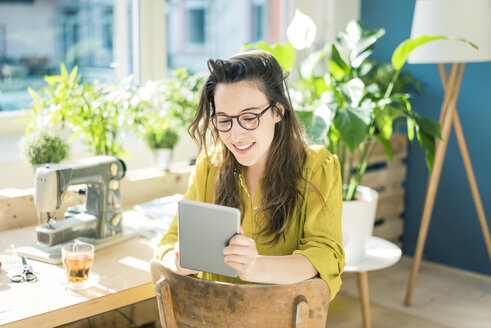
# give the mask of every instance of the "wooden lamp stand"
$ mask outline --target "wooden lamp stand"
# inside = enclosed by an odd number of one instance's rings
[[[491,262],[491,238],[475,177],[472,167],[461,124],[457,111],[456,104],[461,84],[465,63],[452,63],[449,77],[447,74],[444,64],[439,63],[438,65],[443,87],[445,91],[445,95],[440,114],[440,124],[442,127],[442,140],[437,142],[434,166],[430,176],[427,188],[425,201],[412,268],[405,300],[405,305],[409,305],[411,301],[412,293],[419,268],[430,221],[438,185],[452,124],[454,125],[455,131],[470,187],[474,201],[489,257]]]

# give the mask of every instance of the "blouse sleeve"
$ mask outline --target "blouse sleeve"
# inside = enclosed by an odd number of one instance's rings
[[[184,199],[203,201],[204,197],[204,186],[206,186],[207,173],[209,165],[208,159],[206,155],[202,154],[199,157],[189,179],[187,190],[184,195]],[[177,215],[176,213],[171,223],[168,230],[154,250],[154,257],[161,260],[166,253],[174,248],[175,243],[178,241]]]
[[[305,198],[306,204],[305,208],[303,231],[301,230],[299,249],[293,252],[306,256],[317,270],[321,279],[326,281],[330,289],[330,301],[334,298],[340,289],[341,283],[341,277],[345,264],[345,258],[342,243],[341,217],[342,209],[342,186],[339,161],[336,156],[330,154],[323,159],[320,168],[314,170],[310,181],[318,190],[323,197],[323,201],[316,192],[311,190],[306,193]]]

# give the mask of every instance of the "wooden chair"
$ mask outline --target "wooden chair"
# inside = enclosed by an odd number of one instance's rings
[[[152,277],[156,294],[162,327],[167,328],[188,327],[239,327],[244,328],[253,327],[257,328],[292,327],[325,327],[326,323],[329,303],[330,291],[325,281],[316,278],[290,285],[260,284],[234,284],[211,281],[190,276],[181,276],[168,269],[159,260],[152,260],[150,264]]]

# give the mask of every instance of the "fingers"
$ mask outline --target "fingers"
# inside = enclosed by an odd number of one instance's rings
[[[234,245],[238,246],[253,247],[255,248],[255,241],[252,239],[243,234],[238,234],[240,235],[235,235],[231,240],[230,239],[229,246],[234,246]]]
[[[247,272],[249,272],[249,267],[247,264],[233,261],[230,261],[226,263],[228,265],[235,270],[236,270],[240,278],[243,279],[242,277],[246,275]]]
[[[237,271],[238,274],[241,279],[246,280],[254,270],[254,269],[258,255],[257,249],[254,240],[246,236],[241,227],[240,234],[235,236],[230,240],[229,245],[223,249],[224,259],[225,263]]]
[[[164,260],[164,265],[174,272],[181,275],[186,275],[199,273],[199,271],[183,268],[180,265],[179,248],[179,244],[177,243],[176,242],[174,250],[169,251],[164,257],[165,261]]]
[[[241,264],[247,264],[249,261],[250,257],[244,255],[230,254],[232,255],[227,255],[225,258],[225,263],[228,264],[232,262],[238,263]]]

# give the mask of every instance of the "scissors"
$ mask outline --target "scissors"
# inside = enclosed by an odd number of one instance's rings
[[[37,280],[37,276],[31,271],[27,263],[27,259],[26,257],[22,257],[23,271],[21,274],[18,274],[11,277],[11,281],[17,283],[23,282],[25,281],[30,282],[34,282]]]

